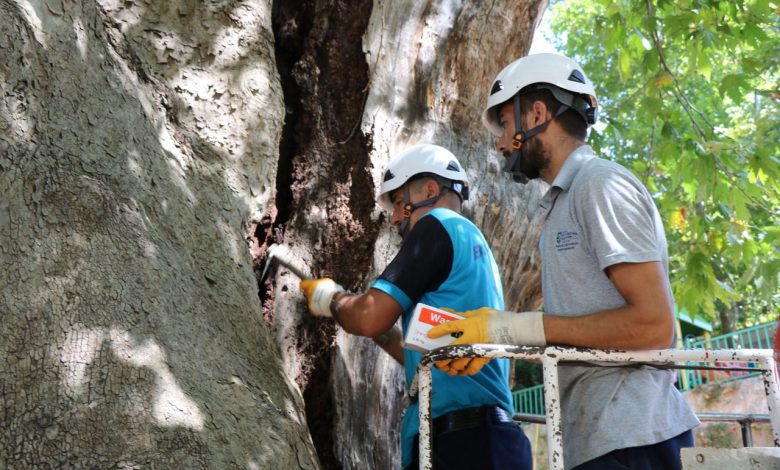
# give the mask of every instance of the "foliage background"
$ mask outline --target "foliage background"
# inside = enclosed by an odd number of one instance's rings
[[[711,320],[718,319],[725,330],[777,319],[780,261],[780,183],[780,158],[777,145],[780,138],[780,81],[777,70],[780,63],[780,4],[769,1],[667,0],[573,0],[553,2],[549,11],[553,43],[559,51],[577,60],[597,87],[602,123],[588,139],[596,151],[630,168],[650,188],[663,217],[669,241],[672,284],[678,307]]]

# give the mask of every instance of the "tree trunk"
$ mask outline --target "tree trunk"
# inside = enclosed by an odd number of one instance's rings
[[[374,203],[380,173],[391,154],[419,140],[442,144],[458,155],[472,178],[473,197],[467,212],[484,231],[502,269],[508,308],[523,310],[539,306],[536,206],[543,187],[509,185],[478,117],[490,82],[501,67],[525,52],[546,1],[472,3],[447,0],[433,2],[253,1],[191,2],[35,0],[0,0],[0,240],[2,333],[0,347],[0,468],[108,468],[398,468],[399,425],[406,391],[400,368],[368,340],[347,336],[330,322],[309,319],[294,276],[282,269],[257,285],[268,244],[283,241],[314,275],[329,275],[353,291],[364,291],[392,257],[399,241]]]
[[[742,307],[739,302],[733,302],[729,305],[720,305],[719,316],[721,323],[722,334],[727,334],[736,331],[736,326],[741,314]],[[732,346],[737,348],[737,345]]]
[[[279,174],[278,185],[276,212],[285,218],[268,218],[258,228],[258,246],[284,241],[314,276],[330,276],[350,290],[364,292],[396,252],[400,240],[374,202],[383,169],[392,154],[421,140],[441,144],[457,154],[471,176],[474,197],[467,205],[467,213],[484,230],[504,274],[507,307],[518,310],[536,308],[541,304],[537,242],[540,227],[536,209],[544,188],[536,183],[525,186],[513,185],[501,174],[498,156],[490,150],[494,143],[479,121],[487,89],[502,66],[527,52],[536,22],[547,3],[542,1],[476,3],[452,1],[346,2],[341,1],[279,1],[274,8],[277,59],[288,108],[279,166],[290,168],[290,176]],[[368,339],[346,335],[329,321],[308,319],[295,276],[281,269],[265,306],[289,371],[294,371],[307,403],[307,417],[321,461],[326,468],[400,468],[399,432],[406,387],[401,368]]]
[[[284,371],[272,337],[260,318],[261,307],[244,237],[246,222],[271,199],[283,113],[282,94],[274,64],[269,5],[259,2],[144,2],[0,1],[0,71],[2,131],[0,142],[0,251],[3,329],[0,358],[0,468],[317,468],[316,454],[307,430],[301,397]]]

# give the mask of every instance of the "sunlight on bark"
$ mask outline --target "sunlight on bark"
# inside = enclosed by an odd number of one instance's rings
[[[196,430],[203,430],[203,418],[195,402],[186,395],[178,384],[165,361],[165,355],[161,348],[151,339],[140,345],[135,345],[126,331],[115,329],[109,333],[111,339],[112,349],[119,359],[139,367],[148,367],[156,373],[156,395],[153,405],[153,415],[159,424],[166,427],[181,426]]]
[[[106,335],[101,330],[78,327],[74,327],[67,335],[61,347],[60,360],[63,366],[63,371],[61,380],[67,394],[71,396],[83,395],[89,378],[87,368],[94,360]]]
[[[24,1],[17,1],[16,3],[24,14],[26,20],[31,28],[36,40],[43,46],[47,47],[47,34],[44,30],[41,18],[36,10],[36,6],[43,7],[38,2]]]
[[[76,44],[80,54],[83,60],[87,61],[88,51],[87,36],[86,29],[83,24],[80,17],[76,17],[73,21],[73,28],[76,38]]]
[[[155,394],[152,405],[152,415],[159,425],[167,427],[181,426],[195,430],[202,430],[204,419],[197,405],[181,388],[167,365],[165,354],[160,346],[154,341],[149,339],[142,343],[138,343],[131,338],[128,332],[118,329],[106,330],[99,328],[74,327],[67,335],[60,348],[59,356],[64,370],[61,381],[68,394],[72,396],[82,395],[86,390],[90,376],[88,369],[100,352],[104,341],[110,340],[111,350],[120,361],[136,367],[147,367],[155,373]]]

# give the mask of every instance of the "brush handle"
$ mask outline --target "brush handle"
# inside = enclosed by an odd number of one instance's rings
[[[308,279],[311,277],[303,273],[303,271],[296,266],[291,263],[282,263],[280,259],[280,263],[297,276],[301,279]]]
[[[268,252],[269,260],[273,259],[277,263],[285,267],[301,279],[308,279],[312,276],[307,275],[297,266],[293,260],[292,254],[287,246],[274,244],[270,247]]]

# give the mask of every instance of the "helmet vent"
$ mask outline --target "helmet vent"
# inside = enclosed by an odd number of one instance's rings
[[[395,176],[388,168],[384,175],[383,182],[386,182],[396,177]]]
[[[501,80],[496,80],[493,85],[490,94],[491,95],[503,90],[503,86]]]
[[[568,80],[584,84],[586,83],[584,75],[580,71],[575,69],[571,73],[568,78]]]
[[[461,170],[457,162],[453,160],[449,162],[446,168],[446,170],[460,172]]]

